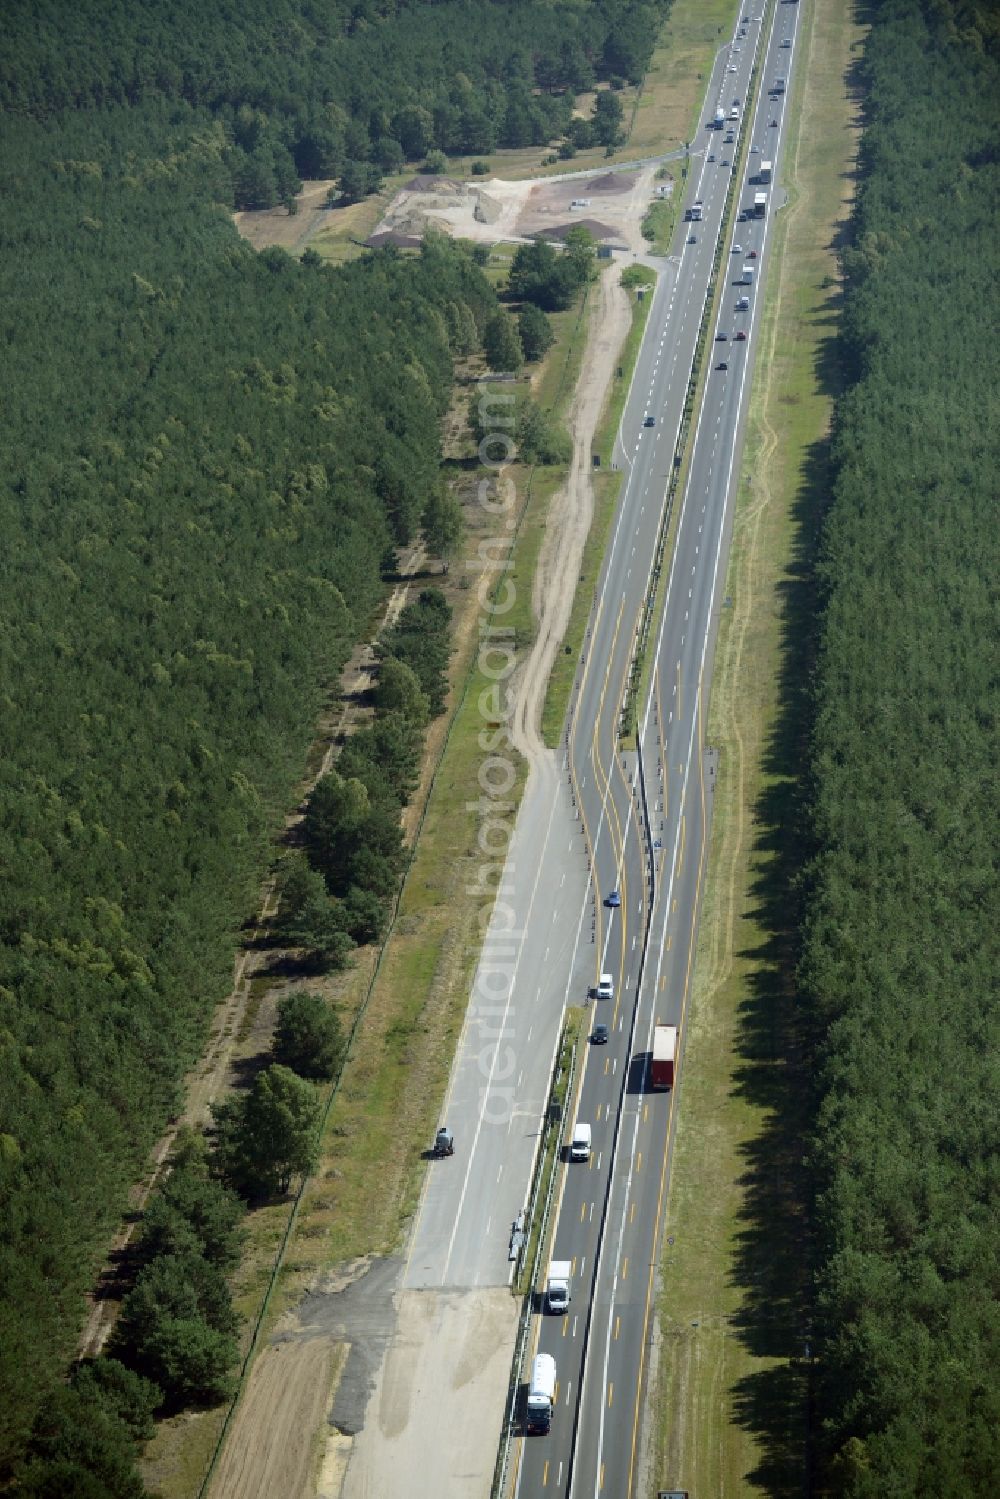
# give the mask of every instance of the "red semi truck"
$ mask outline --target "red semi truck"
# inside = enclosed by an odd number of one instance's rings
[[[671,1088],[674,1084],[677,1049],[677,1027],[668,1025],[655,1025],[651,1066],[651,1085],[653,1089]]]

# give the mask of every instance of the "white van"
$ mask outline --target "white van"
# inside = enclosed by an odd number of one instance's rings
[[[591,1153],[592,1135],[590,1123],[578,1121],[575,1125],[570,1147],[570,1161],[584,1161],[589,1160]]]
[[[598,999],[612,999],[614,994],[614,987],[612,975],[607,973],[601,973],[596,993]]]

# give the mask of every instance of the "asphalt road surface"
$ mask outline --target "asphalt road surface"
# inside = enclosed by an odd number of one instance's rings
[[[780,154],[785,95],[771,92],[776,78],[793,72],[798,7],[779,3],[768,38],[756,19],[721,53],[710,81],[706,121],[718,106],[739,111],[734,144],[724,145],[724,131],[706,130],[695,146],[685,205],[702,201],[702,221],[682,227],[677,277],[661,279],[621,429],[619,453],[628,470],[617,528],[608,556],[570,736],[570,761],[600,889],[620,891],[621,909],[598,908],[598,967],[615,977],[615,998],[595,1004],[595,1017],[611,1027],[608,1046],[591,1046],[577,1115],[593,1126],[592,1159],[567,1166],[552,1258],[574,1264],[573,1300],[568,1315],[539,1317],[536,1348],[554,1355],[559,1379],[551,1432],[524,1439],[519,1457],[518,1493],[629,1496],[637,1492],[637,1458],[654,1282],[677,1091],[651,1093],[646,1082],[653,1027],[658,1022],[680,1026],[682,1039],[711,806],[714,764],[703,740],[712,647],[720,606],[757,332]],[[740,222],[723,258],[724,291],[677,529],[649,699],[640,707],[642,759],[618,750],[620,717],[697,336],[734,159],[748,132],[751,145],[741,185],[740,206],[752,209],[756,192],[767,191],[768,215]],[[747,121],[743,111],[755,61],[761,85]],[[762,158],[773,162],[771,184],[754,183]],[[683,1474],[663,1474],[659,1486],[683,1488]],[[754,266],[752,284],[742,283],[745,265]]]
[[[593,1002],[593,1019],[610,1027],[609,1044],[589,1047],[577,1115],[593,1126],[591,1161],[567,1165],[562,1176],[553,1257],[574,1263],[573,1301],[566,1317],[537,1317],[529,1350],[553,1353],[558,1373],[555,1414],[547,1436],[517,1437],[512,1455],[520,1495],[629,1496],[637,1492],[637,1455],[658,1241],[679,1089],[653,1095],[645,1081],[654,1023],[684,1025],[715,768],[702,740],[714,635],[720,609],[771,217],[738,224],[739,256],[726,243],[721,274],[726,282],[710,373],[697,414],[690,471],[682,496],[650,694],[640,708],[642,754],[620,752],[619,730],[693,363],[735,157],[747,138],[761,149],[748,156],[739,199],[750,206],[759,187],[745,181],[764,157],[775,164],[767,208],[777,203],[784,96],[769,96],[775,78],[793,73],[798,6],[778,4],[769,38],[754,19],[719,53],[709,84],[704,119],[736,107],[735,142],[706,127],[692,145],[684,204],[702,203],[702,221],[680,227],[676,248],[660,273],[613,459],[627,474],[575,688],[566,742],[530,779],[507,862],[483,863],[484,893],[503,880],[477,972],[444,1116],[455,1137],[455,1155],[430,1166],[403,1276],[406,1289],[500,1287],[510,1282],[510,1229],[526,1202],[563,1008],[583,1001],[603,971],[614,977],[614,998]],[[759,101],[743,119],[755,63],[760,81]],[[753,285],[732,285],[749,263],[754,266]],[[683,1475],[662,1475],[661,1487],[683,1487]],[[620,908],[602,904],[612,888],[620,892]]]

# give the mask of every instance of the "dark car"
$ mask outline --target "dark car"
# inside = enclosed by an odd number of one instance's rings
[[[731,164],[728,159],[724,159],[721,163],[721,167],[727,167]]]
[[[751,248],[748,252],[748,259],[752,260],[757,258],[757,251]]]
[[[609,1039],[609,1030],[607,1025],[600,1024],[595,1026],[591,1034],[591,1040],[593,1044],[606,1044]]]
[[[693,244],[697,243],[697,236],[694,234],[690,234],[687,239],[687,244]]]
[[[770,123],[770,128],[776,128],[778,123],[776,119],[772,119]]]
[[[649,428],[653,427],[655,424],[655,417],[651,416],[646,416],[643,423],[644,427]]]
[[[724,372],[728,371],[728,362],[723,360],[718,363],[716,367],[717,371],[721,371]]]
[[[433,1154],[437,1157],[451,1156],[454,1152],[454,1141],[452,1133],[447,1127],[441,1127],[437,1132],[433,1148]]]
[[[619,908],[621,905],[621,897],[618,889],[613,889],[606,898],[605,905],[610,908]]]
[[[738,215],[738,222],[742,223],[747,221],[747,213],[744,211],[740,211]]]
[[[735,341],[746,341],[746,333],[743,329],[736,331],[735,337]]]

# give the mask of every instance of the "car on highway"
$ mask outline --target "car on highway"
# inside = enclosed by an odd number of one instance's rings
[[[621,898],[619,890],[616,888],[611,890],[605,900],[605,906],[615,909],[621,907]]]
[[[745,211],[741,210],[738,215],[738,222],[742,223],[747,221],[747,215]]]
[[[742,245],[738,243],[734,243],[731,253],[735,255],[743,255],[743,249]]]
[[[612,999],[614,996],[614,985],[612,975],[605,973],[601,973],[596,992],[597,999]]]
[[[697,236],[693,234],[690,234],[687,239],[687,244],[697,244]]]
[[[719,164],[723,167],[729,167],[730,163],[728,159],[725,159]]]
[[[655,417],[651,416],[646,416],[642,425],[646,428],[651,428],[655,426]]]
[[[452,1132],[446,1126],[442,1126],[437,1132],[432,1150],[433,1155],[439,1158],[454,1155],[454,1140]]]
[[[707,160],[710,164],[715,162],[715,157],[714,153],[709,153]]]
[[[723,330],[719,330],[716,335],[716,341],[726,341],[728,338],[728,334]]]
[[[736,332],[735,337],[735,341],[746,341],[747,334],[742,328]]]
[[[770,124],[770,128],[776,128],[778,123],[777,118],[771,120]]]
[[[748,259],[752,260],[758,258],[757,251],[752,248],[747,252]]]
[[[728,371],[728,365],[727,361],[723,360],[718,363],[716,367],[717,372],[718,371],[724,372]]]
[[[727,72],[736,74],[737,69],[734,65],[730,64],[727,69]]]
[[[781,48],[790,48],[792,44],[790,38],[784,38],[781,43]]]
[[[750,148],[750,154],[760,154],[760,147],[754,144]]]
[[[609,1029],[607,1025],[601,1024],[595,1026],[591,1034],[591,1042],[598,1045],[607,1043],[609,1038]]]

